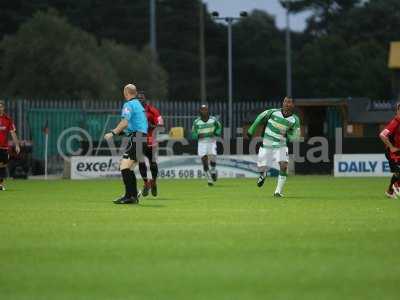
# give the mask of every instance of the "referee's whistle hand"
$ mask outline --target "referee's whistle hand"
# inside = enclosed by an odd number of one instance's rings
[[[104,135],[104,139],[107,140],[109,140],[113,138],[113,134],[111,133],[107,133]]]

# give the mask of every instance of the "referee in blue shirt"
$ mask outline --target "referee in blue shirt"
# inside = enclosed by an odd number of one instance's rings
[[[126,101],[122,109],[121,120],[115,129],[104,135],[106,140],[112,139],[116,135],[120,135],[124,134],[130,138],[129,142],[121,161],[120,168],[125,188],[125,195],[122,197],[114,201],[115,204],[139,204],[139,194],[138,194],[136,178],[134,171],[132,170],[137,162],[141,160],[146,142],[146,137],[148,129],[147,119],[144,108],[137,97],[137,91],[136,86],[132,84],[128,84],[124,88],[123,94]]]

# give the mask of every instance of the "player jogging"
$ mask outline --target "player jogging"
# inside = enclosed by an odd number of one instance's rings
[[[396,182],[400,181],[400,103],[396,103],[396,115],[388,124],[382,131],[379,136],[386,148],[385,155],[389,162],[390,171],[394,174],[393,175],[390,181],[390,184],[386,192],[386,196],[390,198],[395,198],[400,194],[400,190],[394,186]]]
[[[130,138],[128,145],[120,163],[120,168],[125,188],[125,195],[119,199],[112,201],[116,204],[139,204],[139,192],[138,194],[136,177],[134,171],[132,170],[138,161],[142,160],[144,148],[146,144],[146,136],[148,129],[147,118],[143,107],[137,97],[136,85],[129,84],[124,87],[123,93],[126,101],[122,109],[121,120],[115,129],[108,133],[103,137],[107,140],[111,139],[116,135],[124,134]]]
[[[0,191],[5,191],[5,187],[4,182],[7,175],[7,165],[9,161],[9,151],[8,138],[9,134],[11,135],[15,148],[16,153],[19,154],[20,150],[19,142],[16,133],[16,129],[12,119],[5,113],[5,102],[0,99]]]
[[[292,98],[286,97],[283,101],[282,109],[270,109],[265,111],[258,115],[256,119],[249,129],[248,134],[250,138],[253,136],[258,126],[261,125],[266,126],[262,137],[263,141],[258,153],[258,158],[257,165],[259,169],[260,175],[256,184],[260,187],[264,184],[268,167],[272,166],[274,161],[279,163],[280,170],[276,189],[274,193],[274,197],[283,197],[283,188],[288,175],[288,165],[289,159],[287,142],[297,140],[300,135],[300,124],[298,116],[293,113],[294,109],[294,102]]]
[[[216,160],[217,152],[217,148],[216,137],[221,136],[222,131],[222,127],[220,122],[214,117],[209,115],[209,111],[207,105],[202,105],[200,109],[200,117],[195,120],[192,127],[192,138],[198,140],[198,154],[201,158],[203,166],[203,169],[206,175],[208,181],[208,185],[212,186],[217,179]]]
[[[150,188],[153,196],[157,196],[158,192],[157,189],[157,185],[158,167],[156,154],[157,152],[157,146],[156,133],[155,129],[159,126],[163,126],[164,122],[162,117],[158,109],[146,101],[146,98],[144,92],[139,92],[138,97],[145,110],[148,123],[147,145],[144,150],[144,156],[148,158],[152,179],[148,181],[147,174],[147,166],[144,160],[139,162],[139,170],[141,175],[144,182],[144,185],[142,193],[144,197],[148,196]]]

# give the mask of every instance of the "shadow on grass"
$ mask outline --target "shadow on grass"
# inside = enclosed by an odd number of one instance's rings
[[[161,197],[147,197],[145,198],[141,198],[141,202],[152,201],[169,201],[184,200],[182,199],[175,198]]]
[[[207,186],[206,184],[205,188],[213,189],[216,188],[227,188],[236,187],[236,189],[238,185],[232,184],[223,183],[223,184],[214,183],[214,185],[212,186]]]
[[[288,199],[295,200],[311,200],[318,199],[318,197],[302,196],[289,196],[291,195],[287,196],[285,195],[283,199],[282,197],[282,200],[286,199],[290,200]],[[273,198],[277,199],[278,198],[273,197],[272,195],[272,199]],[[278,200],[279,199],[280,199],[279,197]]]
[[[5,191],[0,191],[0,195],[2,194],[6,194],[10,192],[23,192],[23,190],[21,189],[9,188],[7,186]]]
[[[142,202],[142,203],[139,204],[138,207],[147,208],[163,208],[167,206],[160,204],[147,204]]]

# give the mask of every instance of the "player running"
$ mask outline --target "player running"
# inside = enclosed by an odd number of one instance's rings
[[[158,175],[158,167],[156,153],[157,155],[157,145],[156,134],[155,129],[159,126],[164,126],[164,122],[162,117],[158,109],[149,103],[146,102],[146,98],[144,92],[139,92],[138,97],[145,110],[147,118],[148,124],[147,144],[144,150],[144,154],[147,158],[149,162],[152,179],[148,181],[147,174],[147,166],[144,160],[139,162],[139,170],[141,175],[144,182],[144,185],[142,193],[144,197],[148,196],[150,189],[153,196],[156,197],[158,193],[156,180]]]
[[[7,175],[7,165],[9,161],[9,152],[8,138],[9,134],[11,135],[15,148],[16,153],[19,154],[20,150],[19,142],[16,133],[16,129],[12,119],[5,113],[5,102],[0,99],[0,191],[5,191],[5,187],[4,182]]]
[[[136,85],[129,84],[124,87],[123,93],[126,101],[122,109],[121,120],[117,126],[103,137],[107,140],[111,140],[115,135],[120,135],[124,134],[130,138],[128,145],[120,163],[120,168],[122,177],[125,187],[125,195],[119,199],[112,201],[116,204],[138,204],[140,193],[138,194],[136,177],[133,168],[137,162],[143,160],[143,152],[146,145],[146,136],[148,129],[147,118],[143,107],[137,97]]]
[[[390,181],[390,184],[386,192],[386,196],[389,198],[395,198],[400,194],[400,190],[393,185],[400,181],[400,103],[397,103],[396,108],[396,114],[395,116],[382,131],[379,136],[386,148],[385,155],[389,162],[390,171],[394,174],[393,175]]]
[[[280,198],[283,197],[283,188],[288,175],[288,165],[289,159],[287,143],[298,139],[300,135],[300,122],[298,116],[293,113],[295,105],[293,99],[289,97],[285,97],[283,104],[281,109],[270,109],[263,112],[259,115],[249,129],[248,134],[250,138],[254,135],[258,126],[262,124],[265,128],[262,138],[263,138],[263,143],[259,149],[257,165],[259,169],[260,175],[257,182],[258,187],[262,187],[265,181],[268,168],[268,166],[272,166],[274,161],[279,162],[280,172],[278,178],[277,186],[273,196]]]
[[[202,105],[200,109],[200,117],[195,120],[192,127],[192,138],[198,140],[198,154],[201,158],[203,166],[203,169],[206,175],[208,181],[208,185],[212,186],[217,179],[216,160],[217,152],[217,148],[216,137],[221,136],[222,130],[222,126],[220,122],[214,117],[209,115],[209,111],[207,105]]]

